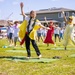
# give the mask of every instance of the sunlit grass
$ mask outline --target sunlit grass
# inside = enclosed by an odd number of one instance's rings
[[[56,47],[53,45],[49,45],[49,47],[47,47],[47,45],[42,43],[41,41],[38,45],[39,48],[42,54],[42,58],[53,58],[54,56],[58,56],[62,58],[57,61],[45,63],[41,63],[35,62],[37,63],[30,62],[32,63],[25,62],[27,63],[23,62],[25,63],[21,62],[12,61],[2,60],[0,57],[0,73],[4,73],[4,72],[9,75],[75,75],[75,58],[73,57],[69,57],[70,55],[75,54],[75,50],[74,49],[72,50],[73,49],[69,50],[65,50],[64,51],[64,47],[63,47],[61,42],[57,42],[57,46]],[[15,47],[3,48],[1,47],[4,46],[8,46],[9,43],[8,43],[6,39],[1,40],[0,38],[0,56],[27,56],[27,55],[26,53],[14,52],[6,52],[6,50],[22,50],[26,51],[24,46],[24,48],[21,48],[19,44],[18,43],[18,47],[14,48]],[[32,57],[37,57],[36,53],[35,52],[35,51],[31,45],[31,51]],[[68,44],[68,48],[74,48],[73,46],[69,45]],[[57,50],[53,50],[53,48],[57,49],[58,48],[63,48],[63,49],[59,50],[61,49]]]

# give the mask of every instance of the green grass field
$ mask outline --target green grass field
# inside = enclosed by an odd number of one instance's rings
[[[54,57],[55,56],[57,56],[62,57],[60,59],[52,62],[23,62],[13,61],[5,60],[2,58],[0,58],[0,75],[75,75],[75,55],[74,57],[75,51],[75,47],[70,45],[68,45],[68,49],[66,50],[64,50],[64,47],[63,47],[61,42],[57,42],[56,48],[55,46],[50,44],[48,48],[47,45],[42,43],[41,41],[38,45],[39,48],[42,54],[42,58],[50,58],[50,59]],[[0,57],[3,56],[7,56],[5,57],[10,56],[27,56],[25,48],[26,47],[22,48],[18,45],[18,47],[14,48],[15,47],[10,47],[2,48],[5,46],[3,45],[8,46],[8,43],[6,39],[0,39]],[[32,46],[31,47],[32,57],[38,58],[37,57],[37,56]],[[19,50],[20,51],[22,50],[23,52],[15,52],[17,51]],[[14,52],[10,52],[12,51],[10,50],[16,51]]]

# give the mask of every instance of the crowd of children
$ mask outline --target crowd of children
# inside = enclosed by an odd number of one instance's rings
[[[57,36],[59,40],[60,43],[63,38],[63,44],[66,51],[66,48],[69,42],[69,40],[73,42],[74,45],[75,43],[73,36],[73,33],[72,33],[74,29],[74,25],[72,21],[73,21],[73,18],[71,17],[69,17],[69,20],[67,20],[64,14],[64,12],[61,13],[63,14],[66,25],[65,29],[64,27],[59,27],[59,25],[55,25],[51,20],[49,24],[47,24],[47,27],[43,25],[42,25],[40,21],[36,19],[36,12],[32,10],[30,13],[30,15],[28,16],[24,13],[23,8],[24,5],[21,1],[20,6],[21,10],[21,14],[25,17],[25,19],[21,25],[19,22],[20,21],[15,21],[14,23],[7,21],[8,22],[7,35],[9,43],[9,46],[15,46],[13,47],[17,46],[17,40],[21,42],[22,45],[24,41],[25,43],[25,44],[27,52],[27,56],[30,58],[31,55],[30,50],[30,40],[32,44],[32,46],[33,46],[35,50],[37,55],[38,55],[39,59],[41,56],[41,54],[36,42],[36,39],[39,43],[40,39],[41,39],[43,43],[46,43],[47,45],[51,44],[55,44],[56,40],[57,42]],[[54,39],[53,41],[53,37],[54,35]]]

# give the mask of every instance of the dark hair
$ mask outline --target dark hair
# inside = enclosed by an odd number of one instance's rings
[[[36,12],[32,10],[31,12],[30,10],[30,14],[33,14],[31,13]]]
[[[15,21],[14,24],[19,23],[21,23],[19,21]]]

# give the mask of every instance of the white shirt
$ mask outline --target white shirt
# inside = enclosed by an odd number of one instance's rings
[[[7,34],[15,32],[13,30],[13,26],[8,26],[7,33]]]
[[[37,31],[37,33],[42,33],[42,28],[39,28]]]
[[[60,29],[60,33],[62,33],[63,35],[64,31],[63,28],[61,31]]]
[[[29,29],[30,31],[33,27],[32,26],[34,22],[34,19],[32,17],[31,22],[29,26]],[[26,16],[25,19],[25,21],[26,19],[29,23],[30,17]],[[41,25],[41,23],[39,22],[35,22],[35,25]],[[27,30],[27,29],[26,28],[26,30]]]
[[[16,28],[14,24],[13,28],[14,32],[13,35],[14,37],[18,37],[18,35],[19,29],[17,24]]]
[[[54,30],[54,34],[59,34],[60,32],[60,28],[58,27],[57,26]]]

